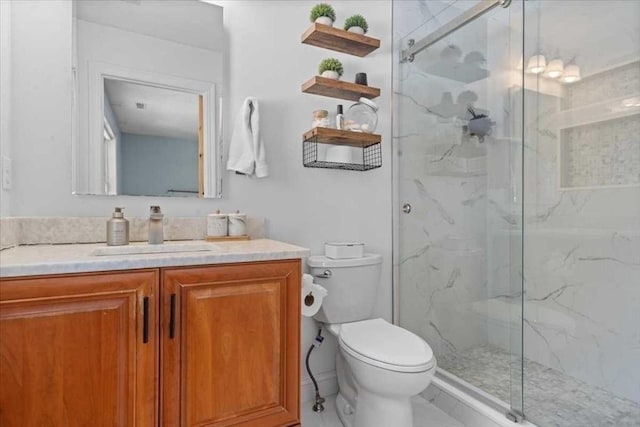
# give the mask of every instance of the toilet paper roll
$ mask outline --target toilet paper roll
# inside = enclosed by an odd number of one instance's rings
[[[347,146],[330,146],[326,151],[325,161],[329,162],[342,163],[352,163],[352,151],[351,147]]]
[[[306,317],[311,317],[319,311],[323,299],[327,296],[328,292],[325,288],[317,284],[313,283],[313,277],[307,274],[303,274],[303,283],[301,307],[302,307],[302,315]]]

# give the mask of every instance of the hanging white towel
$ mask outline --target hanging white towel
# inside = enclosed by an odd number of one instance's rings
[[[252,97],[246,98],[236,119],[229,150],[227,165],[227,170],[231,170],[245,174],[250,176],[254,175],[259,178],[268,177],[268,167],[263,143],[260,131],[258,102],[256,98]]]

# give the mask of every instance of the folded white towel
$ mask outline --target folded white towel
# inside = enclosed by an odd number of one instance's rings
[[[246,98],[236,119],[230,144],[227,165],[227,170],[233,170],[248,175],[254,175],[259,178],[268,177],[268,169],[263,141],[262,140],[260,131],[258,102],[256,98],[252,97]]]

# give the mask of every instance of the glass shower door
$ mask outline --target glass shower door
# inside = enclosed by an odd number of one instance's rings
[[[524,306],[524,375],[525,413],[532,422],[542,427],[640,426],[640,2],[604,0],[576,1],[548,1],[530,0],[525,3],[525,170],[525,256],[526,300]]]
[[[496,7],[411,57],[395,65],[394,172],[397,208],[394,225],[396,310],[396,321],[403,327],[423,337],[433,349],[439,365],[439,378],[456,384],[477,395],[519,412],[523,408],[522,385],[522,234],[523,230],[522,147],[522,67],[518,68],[522,55],[522,2],[514,1],[509,8]],[[399,53],[416,44],[478,3],[465,1],[421,2],[394,2],[394,32]]]

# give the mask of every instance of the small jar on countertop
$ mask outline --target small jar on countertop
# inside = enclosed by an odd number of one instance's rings
[[[207,237],[222,237],[228,235],[228,215],[220,213],[218,209],[215,213],[207,215]]]
[[[228,236],[243,236],[247,235],[247,223],[246,214],[243,214],[236,210],[236,213],[228,215],[229,223]]]

